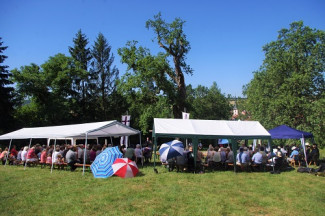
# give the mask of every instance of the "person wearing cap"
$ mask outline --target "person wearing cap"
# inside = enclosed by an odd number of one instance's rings
[[[292,151],[289,158],[287,158],[287,161],[290,162],[296,158],[298,158],[299,153],[297,149],[297,147],[293,146],[292,149]]]

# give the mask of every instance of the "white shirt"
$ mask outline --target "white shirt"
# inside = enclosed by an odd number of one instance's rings
[[[27,151],[22,151],[21,156],[22,161],[26,161],[27,153]]]
[[[53,163],[57,163],[58,161],[58,155],[61,155],[60,152],[57,152],[55,151],[52,156],[52,159]]]

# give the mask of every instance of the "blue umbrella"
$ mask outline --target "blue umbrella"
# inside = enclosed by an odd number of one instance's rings
[[[219,139],[218,142],[218,144],[229,144],[229,143],[228,139]]]
[[[113,175],[114,173],[112,167],[112,165],[117,158],[122,158],[123,155],[119,150],[117,146],[115,147],[107,148],[102,152],[98,155],[90,167],[95,178],[107,178]]]
[[[168,159],[182,155],[183,155],[184,149],[183,143],[177,140],[175,140],[162,144],[159,150],[160,156],[161,161],[167,161]]]

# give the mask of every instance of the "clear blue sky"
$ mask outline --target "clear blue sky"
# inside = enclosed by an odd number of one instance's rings
[[[288,28],[293,21],[303,20],[305,24],[315,29],[325,30],[325,0],[257,0],[253,1],[245,0],[210,1],[204,0],[199,1],[191,0],[148,0],[144,1],[138,0],[52,0],[0,0],[1,9],[0,18],[0,36],[8,49],[3,53],[9,57],[4,63],[12,69],[32,63],[43,64],[49,57],[59,53],[69,55],[68,47],[73,45],[72,41],[79,29],[88,36],[91,47],[99,32],[103,33],[112,47],[115,57],[115,64],[120,70],[120,75],[125,72],[126,66],[121,64],[117,49],[124,46],[128,40],[138,40],[139,44],[148,48],[154,53],[159,51],[157,44],[151,41],[154,37],[153,32],[145,28],[145,22],[160,11],[167,22],[172,22],[177,16],[186,21],[184,29],[192,48],[188,55],[187,62],[194,70],[193,76],[186,76],[186,84],[191,84],[195,87],[200,84],[209,87],[216,81],[223,94],[237,96],[242,96],[242,86],[248,83],[253,77],[252,73],[260,67],[264,58],[262,47],[267,43],[276,40],[278,31],[283,28]]]

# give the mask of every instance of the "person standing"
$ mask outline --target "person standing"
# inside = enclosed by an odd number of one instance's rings
[[[310,157],[311,161],[315,163],[317,165],[318,165],[319,155],[320,157],[318,146],[317,148],[317,144],[313,144],[312,149],[310,153]]]

